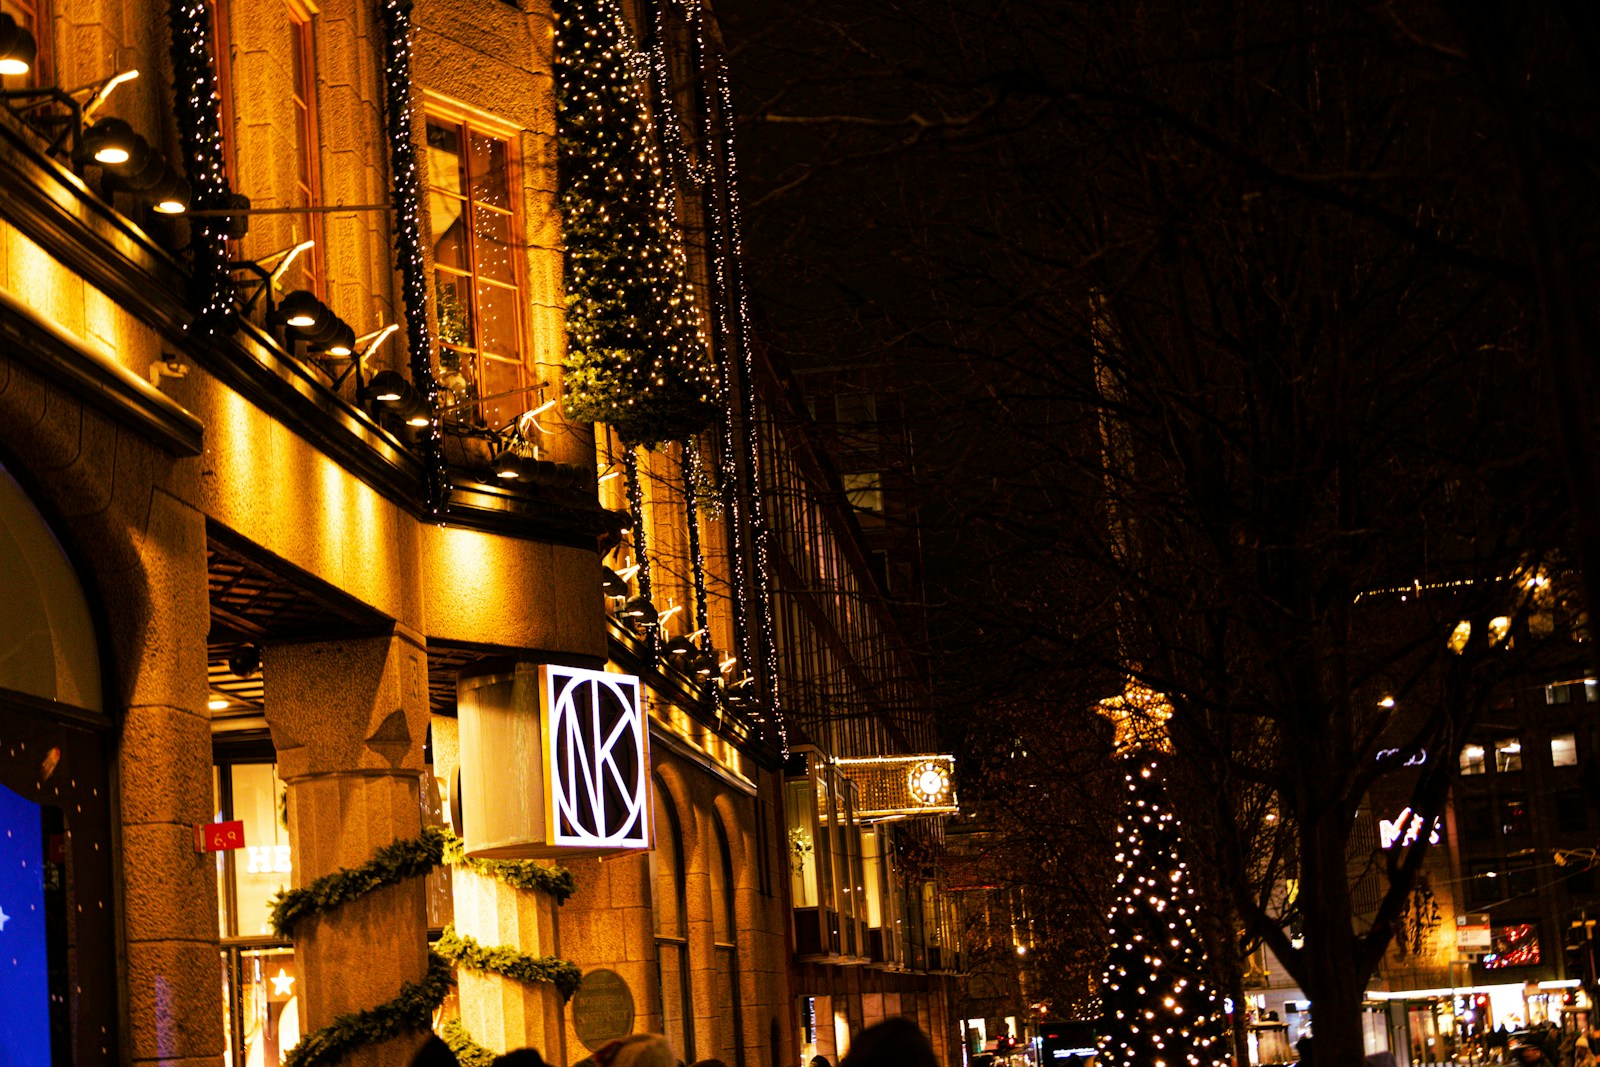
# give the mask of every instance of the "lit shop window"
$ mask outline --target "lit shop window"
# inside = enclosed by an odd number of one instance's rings
[[[264,762],[218,763],[214,771],[216,821],[242,823],[244,846],[217,853],[220,933],[222,937],[221,974],[227,1047],[223,1061],[231,1067],[279,1063],[301,1037],[298,974],[292,946],[273,937],[269,919],[272,898],[292,884],[292,860],[287,824],[287,786],[277,777],[275,764]]]
[[[1475,743],[1468,743],[1460,752],[1460,774],[1465,775],[1480,775],[1486,773],[1485,752],[1483,745]]]
[[[1553,767],[1577,766],[1578,762],[1575,733],[1568,732],[1551,736],[1550,742],[1551,762]]]
[[[1502,737],[1494,742],[1495,760],[1495,767],[1498,772],[1513,772],[1522,770],[1522,748],[1519,737]]]
[[[442,383],[456,405],[455,420],[501,429],[529,407],[525,393],[517,250],[521,247],[513,196],[513,155],[509,140],[479,131],[465,122],[431,115],[427,121],[429,206]]]

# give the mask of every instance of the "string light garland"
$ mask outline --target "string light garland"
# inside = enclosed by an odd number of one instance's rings
[[[1208,980],[1208,958],[1196,925],[1197,895],[1184,855],[1186,850],[1182,828],[1168,805],[1157,755],[1148,748],[1119,755],[1127,789],[1126,807],[1118,824],[1116,898],[1107,916],[1110,940],[1103,981],[1103,1018],[1108,1037],[1104,1057],[1110,1067],[1221,1067],[1231,1061],[1226,1018],[1220,996]]]
[[[417,433],[424,463],[425,500],[434,519],[443,519],[450,483],[438,418],[440,389],[433,371],[433,341],[427,315],[428,286],[420,213],[420,180],[413,126],[411,67],[412,52],[411,0],[379,0],[379,14],[384,33],[385,98],[394,226],[394,245],[401,277],[411,381],[431,418]]]
[[[174,81],[173,109],[195,209],[225,210],[232,200],[225,171],[219,95],[211,60],[212,33],[210,13],[205,0],[172,0],[168,8]],[[197,313],[191,330],[203,338],[233,331],[236,321],[226,242],[228,217],[191,215],[191,260],[190,296]]]
[[[702,475],[697,447],[692,438],[681,442],[681,469],[684,485],[688,546],[692,561],[695,602],[694,629],[701,634],[700,648],[704,651],[711,648],[706,571],[701,538],[699,512],[699,481]]]
[[[623,455],[626,491],[633,525],[633,539],[638,595],[648,601],[652,595],[651,564],[649,552],[650,538],[646,529],[639,458],[635,448],[626,446]],[[644,623],[647,645],[647,658],[652,664],[657,659],[659,628],[652,619]]]
[[[571,420],[609,423],[627,445],[651,445],[688,436],[710,425],[717,415],[717,380],[688,275],[687,258],[675,210],[675,198],[662,170],[648,101],[648,59],[631,46],[626,20],[613,0],[555,0],[558,147],[567,295],[564,411]]]

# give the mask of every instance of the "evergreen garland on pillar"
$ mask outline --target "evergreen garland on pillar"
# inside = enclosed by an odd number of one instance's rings
[[[1120,756],[1127,789],[1127,806],[1117,826],[1117,896],[1108,918],[1110,939],[1103,994],[1108,1043],[1103,1055],[1108,1067],[1220,1067],[1230,1061],[1226,1021],[1220,996],[1207,979],[1207,958],[1196,922],[1196,894],[1192,874],[1184,860],[1187,844],[1166,795],[1159,763],[1149,751],[1132,751]]]
[[[195,209],[219,210],[233,205],[225,172],[219,96],[211,60],[212,32],[210,13],[205,0],[170,0],[168,11],[174,81],[174,114]],[[226,243],[227,217],[195,215],[190,218],[192,269],[190,283],[191,299],[197,313],[193,329],[203,337],[232,331],[235,322],[233,296]]]
[[[573,420],[609,423],[628,445],[652,445],[690,435],[710,425],[717,414],[717,380],[691,287],[673,192],[661,165],[648,99],[648,65],[631,43],[627,24],[614,0],[555,0],[557,117],[567,296],[566,415]]]

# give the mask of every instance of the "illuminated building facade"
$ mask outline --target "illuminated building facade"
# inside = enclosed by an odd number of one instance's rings
[[[6,1062],[273,1064],[313,1032],[345,1042],[339,1063],[404,1063],[419,1040],[418,1011],[461,1047],[534,1047],[563,1064],[626,1032],[663,1031],[685,1063],[712,1056],[736,1067],[799,1062],[792,937],[777,622],[760,555],[754,373],[730,262],[738,241],[716,35],[699,4],[572,5],[563,32],[594,29],[607,48],[563,53],[628,86],[641,121],[581,128],[581,93],[561,96],[552,5],[491,0],[35,0],[6,3],[0,53],[26,28],[35,47],[27,73],[7,73],[0,139],[0,585],[11,608],[0,625],[0,939],[20,963],[1,978]],[[679,318],[673,356],[715,369],[712,395],[664,406],[636,388],[672,436],[648,439],[626,410],[598,425],[569,416],[571,382],[606,378],[568,344],[574,274],[563,253],[603,210],[563,201],[557,162],[639,127],[653,143],[622,143],[626,185],[650,185],[643,252],[585,261],[646,274]],[[933,750],[826,736],[802,700],[790,741],[827,737],[832,755]],[[933,1002],[926,976],[894,995],[920,1014]],[[908,911],[933,906],[921,881],[902,891]],[[852,945],[865,946],[874,926],[863,909]]]

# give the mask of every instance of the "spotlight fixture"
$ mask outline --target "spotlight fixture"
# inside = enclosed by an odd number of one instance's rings
[[[718,673],[714,654],[701,653],[694,658],[692,666],[693,673],[696,679],[703,681],[709,680]]]
[[[623,617],[637,624],[647,626],[653,625],[657,620],[657,612],[650,600],[643,596],[635,596],[627,601],[622,610]]]
[[[106,118],[99,120],[84,130],[82,138],[82,152],[88,159],[104,166],[139,172],[147,164],[150,151],[149,143],[125,121],[117,118]]]
[[[493,459],[490,467],[497,478],[509,481],[517,480],[522,478],[524,462],[521,456],[510,450],[502,450]]]
[[[308,330],[318,325],[329,313],[323,302],[307,290],[295,290],[288,294],[278,305],[274,316],[276,324],[300,330]]]
[[[335,319],[331,339],[324,342],[311,341],[310,347],[315,354],[344,358],[352,355],[355,349],[356,340],[353,328],[341,320]]]
[[[407,394],[414,394],[414,390],[409,381],[397,372],[392,370],[384,370],[373,377],[369,386],[369,391],[373,399],[380,402],[391,403],[402,400]]]
[[[257,645],[247,644],[241,646],[230,655],[228,661],[228,670],[238,678],[248,678],[253,676],[261,670],[262,658],[261,648]]]
[[[160,181],[147,194],[152,202],[153,210],[159,213],[172,215],[185,213],[188,209],[191,197],[191,188],[186,180],[169,166]]]
[[[602,567],[602,588],[603,594],[609,597],[626,597],[629,592],[629,587],[626,581],[615,571],[608,567]]]
[[[665,650],[673,661],[680,663],[689,663],[697,651],[693,643],[685,636],[680,635],[672,638],[666,643]]]
[[[29,73],[37,56],[37,43],[31,32],[18,24],[11,15],[0,13],[0,75],[23,75]]]

